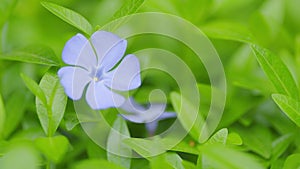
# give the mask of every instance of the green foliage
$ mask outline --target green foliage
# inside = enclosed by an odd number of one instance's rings
[[[38,138],[35,140],[35,144],[38,149],[45,155],[45,157],[55,163],[59,163],[63,159],[67,152],[69,147],[69,142],[67,138],[63,136],[56,136],[52,137],[44,137]]]
[[[67,8],[63,7],[53,3],[47,2],[41,2],[42,5],[48,10],[55,15],[60,18],[64,21],[77,28],[83,32],[89,35],[91,35],[93,31],[93,29],[90,23],[82,16],[76,12]]]
[[[34,45],[36,46],[30,46],[24,49],[20,50],[18,50],[6,53],[0,54],[0,59],[3,60],[7,60],[18,61],[22,62],[38,64],[52,66],[58,66],[61,64],[53,51],[53,50],[47,47],[42,46],[38,46]]]
[[[300,99],[299,95],[300,73],[300,43],[299,0],[221,0],[127,0],[53,1],[49,2],[32,0],[0,0],[0,160],[0,169],[35,169],[39,168],[56,169],[62,168],[81,169],[100,169],[104,168],[115,169],[220,169],[258,169],[262,168],[279,169],[289,169],[300,168],[300,142],[297,136],[300,134]],[[162,12],[186,19],[210,39],[223,64],[227,82],[226,101],[223,116],[218,126],[209,137],[204,134],[203,127],[209,111],[221,105],[211,105],[212,93],[222,96],[222,91],[211,85],[213,80],[219,81],[217,74],[213,79],[209,79],[207,69],[195,53],[181,41],[174,38],[148,33],[127,37],[128,47],[126,54],[133,53],[137,55],[143,68],[151,62],[159,63],[164,60],[164,55],[159,55],[157,61],[149,56],[139,56],[139,50],[149,48],[157,48],[170,51],[185,64],[196,78],[197,86],[185,86],[186,88],[197,87],[200,95],[199,108],[192,104],[193,98],[185,98],[182,94],[183,90],[169,74],[151,68],[142,71],[142,86],[128,94],[145,107],[150,100],[160,103],[161,98],[152,99],[151,94],[155,88],[164,91],[167,101],[167,112],[176,112],[177,118],[158,120],[156,134],[149,137],[146,125],[129,122],[119,115],[117,109],[112,108],[85,114],[86,121],[80,121],[77,116],[76,101],[68,100],[57,74],[57,70],[63,66],[61,55],[64,45],[69,39],[80,31],[89,37],[98,29],[108,30],[121,36],[144,26],[142,22],[136,23],[121,30],[116,29],[121,25],[130,21],[130,16],[127,20],[117,19],[140,12]],[[165,130],[174,124],[180,124],[185,137],[167,151],[168,141],[176,140],[178,127],[172,128],[176,134],[165,140],[161,139],[166,135]],[[104,118],[102,125],[111,125],[105,132],[91,124],[100,116]],[[105,133],[93,141],[86,132],[85,125],[97,133]],[[150,27],[161,29],[165,27],[164,32],[173,32],[177,29],[153,22]],[[190,39],[189,32],[184,29],[176,33]],[[202,44],[198,44],[201,50],[208,49]],[[99,140],[103,141],[104,147],[99,147]],[[104,23],[111,23],[108,28]],[[132,155],[140,158],[129,158]],[[183,76],[184,81],[189,78]]]
[[[132,154],[132,152],[130,148],[126,145],[123,142],[123,140],[130,137],[130,134],[128,130],[127,125],[124,119],[120,117],[118,117],[115,121],[110,132],[107,142],[107,160],[111,162],[119,165],[129,169],[130,167],[131,159],[129,158]],[[123,155],[125,157],[122,157],[114,154],[117,154],[115,153]]]
[[[43,77],[39,85],[39,87],[43,92],[45,97],[44,98],[40,92],[33,92],[36,93],[41,94],[42,99],[46,98],[46,102],[45,103],[38,97],[36,97],[36,108],[38,116],[44,131],[48,136],[52,136],[55,132],[59,125],[62,119],[64,114],[67,101],[67,98],[57,76],[51,72],[47,72]]]

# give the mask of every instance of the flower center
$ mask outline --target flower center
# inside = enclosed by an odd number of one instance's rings
[[[91,73],[90,76],[92,77],[93,81],[97,82],[103,79],[102,75],[103,77],[103,70],[100,68],[94,68]]]

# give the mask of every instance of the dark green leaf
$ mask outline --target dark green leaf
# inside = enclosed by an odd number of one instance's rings
[[[67,138],[63,136],[57,136],[53,137],[45,137],[37,138],[35,141],[35,143],[38,149],[50,160],[56,163],[60,162],[64,157],[69,147],[69,142]]]
[[[300,127],[300,103],[292,98],[288,96],[280,94],[273,94],[272,97],[273,99],[276,103],[281,109],[294,123]]]
[[[252,48],[254,52],[259,63],[267,76],[275,87],[278,93],[286,95],[291,97],[297,100],[299,98],[298,89],[294,79],[293,78],[289,70],[280,58],[269,51],[256,45],[252,45]]]
[[[40,87],[43,91],[46,97],[47,103],[47,105],[44,105],[42,101],[37,97],[36,99],[36,103],[37,113],[42,126],[45,132],[48,136],[52,136],[55,132],[59,125],[61,120],[62,120],[67,102],[67,98],[64,92],[64,90],[59,81],[59,78],[53,73],[47,72],[43,77],[39,85]]]
[[[0,60],[7,60],[18,61],[22,62],[38,64],[52,66],[59,66],[60,64],[59,60],[58,59],[52,49],[49,48],[44,46],[30,46],[21,50],[16,50],[11,52],[5,53],[0,54]]]
[[[47,2],[41,2],[42,5],[48,10],[52,13],[60,18],[64,21],[77,28],[85,33],[89,35],[91,35],[93,31],[93,29],[90,23],[82,16],[76,12],[67,8],[63,7],[53,3]]]
[[[131,159],[128,157],[131,157],[132,153],[131,148],[124,144],[123,140],[127,138],[130,138],[129,129],[128,131],[127,125],[125,121],[122,117],[119,116],[115,121],[108,137],[107,144],[107,160],[111,162],[119,165],[129,169],[130,167]]]

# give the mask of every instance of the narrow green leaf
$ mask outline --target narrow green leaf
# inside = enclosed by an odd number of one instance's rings
[[[124,142],[126,144],[139,154],[144,157],[147,157],[157,155],[162,153],[166,151],[166,150],[162,144],[161,143],[154,140],[151,141],[149,140],[137,138],[127,138],[129,139],[125,139]]]
[[[287,134],[285,135],[284,135],[280,137],[274,141],[273,140],[272,147],[273,148],[272,155],[272,160],[277,160],[286,150],[290,144],[293,140],[293,135],[291,134]]]
[[[52,13],[64,21],[75,27],[85,33],[89,35],[91,35],[93,31],[93,29],[91,25],[83,16],[78,13],[74,11],[56,4],[48,2],[41,2],[42,6],[43,6]]]
[[[297,100],[299,99],[299,95],[297,86],[288,68],[287,67],[279,57],[273,54],[268,50],[260,47],[256,45],[252,45],[252,48],[254,52],[259,63],[267,76],[275,87],[278,93],[286,95],[291,97]]]
[[[300,163],[299,158],[300,160],[300,155],[299,153],[297,154],[293,154],[287,157],[287,158],[284,164],[283,169],[299,169],[300,167]]]
[[[130,137],[129,131],[127,125],[125,121],[122,117],[119,116],[115,121],[108,137],[107,144],[107,160],[111,162],[119,165],[129,169],[130,168],[131,160],[129,157],[131,157],[132,153],[131,148],[127,146],[127,145],[123,143],[123,140]],[[116,155],[119,154],[123,156]]]
[[[246,27],[242,25],[237,23],[220,21],[214,21],[216,22],[209,23],[200,27],[206,35],[212,38],[219,39],[230,40],[242,42],[251,43],[255,42],[254,38],[250,32]]]
[[[300,103],[292,98],[288,96],[280,94],[273,94],[272,97],[275,102],[280,108],[295,124],[300,127]]]
[[[189,133],[195,140],[198,140],[200,137],[200,133],[204,123],[204,121],[201,115],[200,114],[198,115],[196,120],[192,117],[191,116],[191,112],[198,112],[197,108],[191,104],[190,103],[187,99],[181,97],[179,93],[174,92],[170,94],[171,100],[171,101],[174,108],[175,112],[178,112],[177,117],[180,121],[184,128],[188,131],[192,124],[192,127]],[[195,123],[192,122],[196,121],[195,122]]]
[[[228,129],[226,128],[224,128],[220,130],[215,133],[208,141],[208,143],[212,144],[217,143],[226,144],[226,142],[228,135]]]
[[[146,0],[129,0],[127,1],[123,4],[123,5],[113,16],[112,20],[115,19],[125,16],[136,13],[138,10],[143,4]]]
[[[81,161],[74,165],[75,166],[71,168],[74,169],[98,169],[102,168],[109,169],[126,169],[113,163],[109,162],[105,160],[91,159],[90,159],[88,160]]]
[[[226,143],[228,144],[237,145],[242,145],[243,143],[242,139],[239,134],[232,132],[233,133],[229,133],[227,139]]]
[[[241,137],[243,141],[243,144],[249,149],[267,159],[270,158],[272,151],[272,145],[271,147],[272,141],[271,134],[270,130],[262,125],[256,124],[255,125],[247,127],[239,126],[233,129],[241,136]]]
[[[214,168],[231,169],[262,169],[264,168],[256,159],[249,155],[231,148],[226,147],[222,145],[216,144],[212,145],[208,144],[200,148],[207,159],[208,157],[209,165]]]
[[[167,162],[175,169],[184,169],[184,167],[182,163],[183,161],[179,155],[175,153],[167,153],[165,156]]]
[[[69,147],[69,143],[68,139],[64,136],[56,136],[54,137],[44,137],[38,138],[35,140],[35,144],[40,151],[50,160],[56,163],[58,163],[62,160],[66,153]]]
[[[128,16],[128,15],[136,13],[139,9],[144,3],[147,0],[127,0],[129,1],[125,1],[125,2],[121,7],[113,16],[111,19],[111,21],[115,20],[122,17]],[[114,31],[118,26],[122,24],[122,23],[127,21],[127,19],[120,19],[122,20],[118,20],[105,29],[110,31]]]
[[[46,97],[44,93],[37,83],[33,80],[27,76],[25,74],[21,73],[21,76],[25,84],[30,91],[37,97],[42,101],[42,103],[46,105],[47,104]]]
[[[43,77],[39,85],[46,97],[47,105],[43,104],[43,103],[37,96],[36,101],[36,107],[38,116],[42,126],[45,132],[48,136],[52,136],[55,132],[59,125],[63,117],[65,109],[67,102],[67,98],[64,92],[64,90],[59,81],[59,79],[56,74],[48,72],[43,76]]]
[[[59,60],[58,59],[52,49],[49,48],[44,46],[40,46],[32,45],[34,46],[29,46],[25,48],[20,50],[16,50],[11,52],[5,53],[0,54],[0,60],[5,60],[18,61],[22,62],[38,64],[52,66],[59,66],[60,64]]]
[[[2,98],[1,94],[0,96],[0,140],[1,140],[3,136],[3,132],[5,123],[6,116],[5,109]]]

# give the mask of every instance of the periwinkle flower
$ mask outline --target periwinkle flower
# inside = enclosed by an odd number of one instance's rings
[[[129,121],[136,123],[146,123],[146,128],[150,135],[154,135],[158,125],[158,122],[165,119],[177,117],[175,112],[165,112],[166,104],[162,103],[156,103],[152,104],[147,108],[135,102],[135,100],[131,97],[125,101],[120,107],[121,109],[125,111],[126,112],[121,113],[122,116]]]
[[[82,96],[85,89],[86,89],[86,101],[92,109],[105,109],[111,107],[119,107],[125,102],[125,98],[112,90],[119,91],[126,91],[134,89],[141,85],[139,60],[133,54],[126,55],[122,61],[121,60],[125,52],[127,45],[127,41],[110,32],[102,31],[98,31],[93,34],[89,40],[81,34],[77,34],[68,41],[65,46],[62,53],[62,58],[65,63],[71,65],[63,67],[58,71],[58,75],[67,95],[74,100],[79,100]]]

